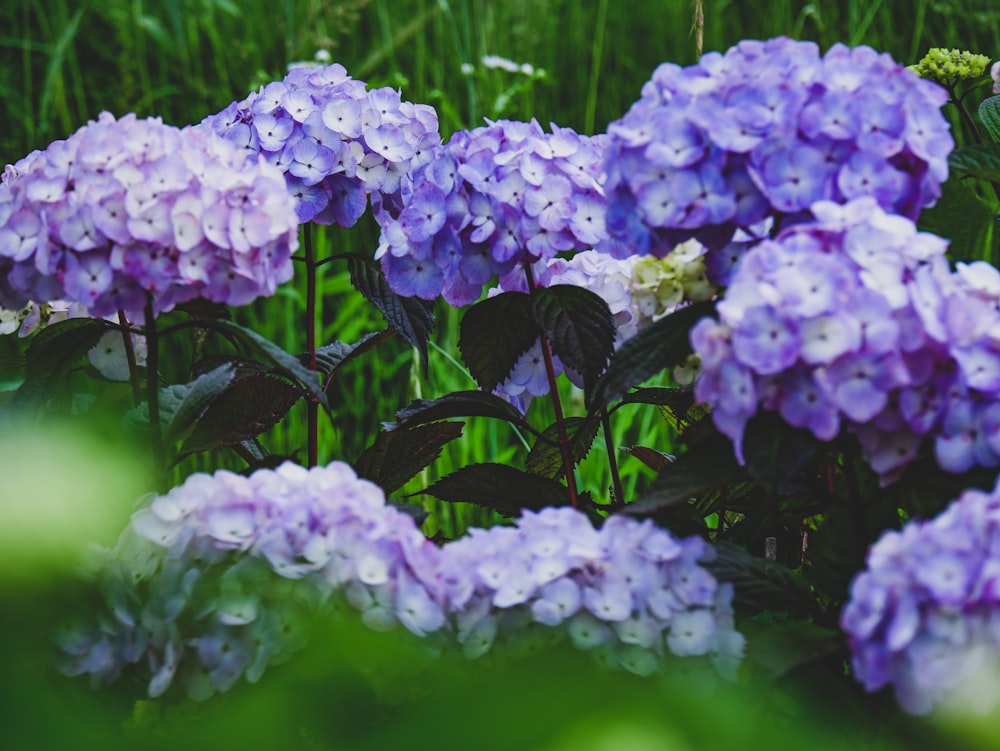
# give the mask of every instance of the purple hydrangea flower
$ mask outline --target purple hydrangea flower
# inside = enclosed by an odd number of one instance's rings
[[[747,422],[760,410],[777,411],[788,424],[808,430],[820,440],[830,441],[846,426],[858,434],[868,459],[887,483],[914,457],[921,438],[945,427],[946,401],[926,398],[931,394],[950,393],[955,386],[953,348],[943,328],[943,295],[938,278],[958,284],[947,269],[945,240],[917,231],[911,220],[886,214],[871,196],[842,205],[821,201],[810,208],[816,220],[797,224],[748,250],[717,307],[719,320],[703,319],[690,331],[693,348],[702,359],[703,373],[696,385],[696,398],[713,406],[713,417],[719,429],[735,441],[737,455],[742,462],[742,437]],[[983,381],[992,383],[992,362],[979,351],[970,359],[981,369]],[[968,431],[969,414],[955,415],[956,432]]]
[[[292,203],[277,169],[201,128],[179,130],[154,119],[139,120],[132,114],[117,120],[105,112],[64,141],[53,142],[45,151],[32,153],[7,170],[0,186],[0,305],[17,309],[31,300],[65,300],[83,305],[93,317],[104,317],[123,309],[134,319],[140,318],[148,296],[158,314],[196,297],[238,306],[270,293],[292,276],[291,256],[298,243]]]
[[[946,700],[972,704],[985,711],[995,707],[998,697],[995,675],[1000,659],[1000,607],[1000,485],[989,492],[968,489],[933,521],[910,521],[899,531],[887,531],[869,550],[866,567],[854,580],[840,622],[848,637],[855,677],[871,692],[891,684],[901,706],[912,714],[925,714]]]
[[[255,682],[267,666],[299,647],[294,627],[305,614],[306,601],[324,602],[334,590],[363,611],[365,622],[385,628],[400,622],[419,636],[444,627],[449,580],[439,569],[440,551],[418,531],[411,517],[386,504],[383,492],[341,462],[308,470],[287,462],[276,470],[260,470],[247,477],[224,471],[195,475],[137,511],[115,547],[102,574],[102,587],[111,612],[102,615],[96,633],[90,625],[70,630],[60,638],[66,655],[62,668],[70,674],[88,673],[97,681],[113,679],[127,665],[145,660],[151,672],[149,694],[160,695],[176,680],[196,699],[227,690],[241,676]]]
[[[469,536],[448,544],[443,551],[443,569],[471,572],[471,587],[451,603],[458,622],[458,638],[467,654],[475,657],[501,642],[509,645],[525,632],[543,638],[565,633],[578,649],[596,649],[602,662],[646,675],[658,669],[668,652],[676,656],[708,655],[721,673],[732,674],[742,656],[743,638],[733,627],[732,585],[719,583],[701,564],[710,558],[712,550],[701,538],[676,539],[667,531],[629,517],[613,516],[596,530],[584,514],[569,508],[551,508],[536,512],[525,511],[515,526],[472,531]]]
[[[473,130],[457,132],[427,165],[413,172],[413,188],[399,207],[386,204],[375,215],[382,227],[378,256],[389,283],[398,294],[431,299],[441,296],[453,306],[467,305],[479,298],[484,284],[494,277],[524,272],[525,266],[554,259],[558,253],[594,248],[608,242],[605,226],[605,204],[599,180],[604,138],[580,136],[569,129],[555,127],[547,134],[536,121],[528,123],[501,120]]]
[[[763,42],[745,40],[723,54],[708,53],[694,66],[661,65],[642,89],[642,95],[625,116],[610,125],[606,159],[609,233],[622,242],[612,252],[665,255],[679,242],[696,236],[716,254],[739,233],[753,235],[763,220],[796,219],[818,201],[844,202],[864,196],[874,197],[884,210],[913,219],[940,195],[940,184],[948,177],[947,155],[955,145],[940,109],[948,99],[946,91],[870,48],[834,45],[822,58],[815,44],[778,38]],[[709,268],[723,271],[726,264],[709,260]],[[714,280],[725,284],[725,273],[714,275]]]
[[[486,652],[497,640],[516,653],[568,635],[579,646],[590,646],[598,633],[607,636],[603,657],[636,672],[650,672],[664,653],[710,656],[722,672],[732,673],[742,655],[743,639],[733,628],[732,586],[718,583],[701,565],[712,552],[700,538],[679,541],[662,529],[624,517],[610,518],[598,532],[584,514],[568,508],[526,513],[515,528],[472,529],[467,537],[438,548],[419,531],[411,517],[387,504],[383,492],[341,462],[307,469],[289,463],[245,477],[226,471],[192,475],[180,486],[151,500],[134,514],[100,574],[107,609],[93,622],[68,627],[59,637],[66,674],[89,674],[95,683],[113,680],[132,665],[142,663],[149,676],[148,693],[155,698],[179,682],[195,700],[229,689],[241,676],[254,683],[270,665],[302,646],[297,626],[312,607],[335,604],[332,594],[342,594],[370,627],[386,630],[400,624],[417,636],[451,633],[470,658]]]
[[[341,64],[295,67],[281,82],[273,82],[203,121],[202,125],[254,153],[258,153],[284,173],[290,192],[295,196],[298,221],[352,227],[364,212],[370,195],[377,212],[399,206],[410,190],[409,173],[427,163],[440,145],[437,115],[431,106],[402,101],[399,92],[390,88],[367,89],[365,82],[352,79]]]

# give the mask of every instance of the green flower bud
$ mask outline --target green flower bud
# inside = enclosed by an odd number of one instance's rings
[[[643,257],[636,262],[629,285],[632,298],[633,310],[641,324],[658,320],[684,305],[712,298],[717,292],[716,287],[707,280],[704,259],[705,248],[695,241],[691,240],[676,247],[673,251],[663,258]]]
[[[908,67],[923,78],[948,86],[952,85],[961,80],[972,80],[985,75],[990,59],[986,56],[956,49],[931,48],[925,56],[916,64]]]

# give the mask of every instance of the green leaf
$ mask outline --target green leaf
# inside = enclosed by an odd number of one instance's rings
[[[26,353],[24,381],[14,394],[12,400],[13,407],[44,408],[52,404],[60,392],[73,365],[91,349],[105,333],[115,327],[109,322],[101,319],[81,318],[71,318],[45,327],[34,335]]]
[[[994,142],[1000,141],[1000,95],[995,95],[987,98],[982,101],[978,109],[979,118]]]
[[[200,376],[186,384],[175,385],[160,389],[160,415],[164,433],[164,440],[168,443],[178,440],[182,433],[196,421],[219,395],[223,393],[234,379],[235,370],[232,364],[226,364]]]
[[[539,510],[548,506],[566,505],[568,501],[567,487],[554,480],[525,472],[503,464],[485,463],[468,465],[444,477],[423,491],[413,495],[428,494],[446,502],[466,502],[492,509],[504,515],[512,517],[517,516],[524,508]]]
[[[791,621],[771,625],[754,633],[747,646],[747,658],[765,669],[772,678],[779,678],[794,669],[829,656],[846,647],[846,640],[843,633],[832,629],[822,627],[809,622]]]
[[[479,416],[501,419],[517,426],[524,425],[523,415],[508,402],[490,393],[479,391],[461,391],[451,393],[433,400],[415,400],[396,413],[397,423],[384,426],[389,430],[429,423],[450,418]]]
[[[528,453],[525,463],[525,471],[554,479],[563,474],[562,454],[558,442],[559,434],[557,422],[547,427]],[[601,422],[598,418],[568,417],[564,421],[569,443],[571,457],[574,467],[585,458],[596,439]]]
[[[329,409],[328,400],[317,373],[302,364],[298,357],[292,355],[254,331],[227,320],[204,320],[199,324],[204,328],[212,329],[231,334],[237,339],[276,366],[277,371],[297,382],[312,394],[325,409]]]
[[[834,505],[824,514],[821,526],[809,536],[808,558],[810,562],[809,575],[814,586],[821,590],[836,604],[846,600],[850,581],[864,565],[866,554],[871,544],[887,530],[900,528],[900,518],[894,503],[888,497],[866,498],[863,502],[850,506]]]
[[[948,158],[949,169],[953,175],[960,177],[974,177],[995,182],[1000,181],[1000,143],[988,143],[984,144],[974,144],[957,149],[950,154]]]
[[[644,404],[660,406],[667,406],[679,414],[684,414],[694,403],[693,389],[689,387],[648,387],[636,389],[624,395],[621,400],[621,404]]]
[[[384,330],[367,334],[358,341],[352,344],[337,341],[317,349],[316,354],[317,369],[325,374],[326,382],[330,383],[333,376],[339,368],[352,359],[372,349],[384,341],[392,337],[396,332],[392,329],[384,329]],[[299,357],[304,365],[308,365],[308,353]]]
[[[614,354],[607,369],[587,394],[587,405],[592,412],[625,395],[628,390],[668,368],[681,364],[692,352],[688,334],[692,326],[704,316],[713,314],[715,302],[706,301],[692,304],[650,324],[633,337],[622,344]]]
[[[754,481],[773,492],[788,493],[800,489],[802,484],[798,475],[811,459],[819,453],[823,444],[808,430],[789,426],[776,412],[761,412],[747,423],[743,440],[744,454],[747,472]]]
[[[919,228],[949,240],[949,256],[957,260],[973,260],[987,258],[994,221],[994,209],[979,196],[970,182],[955,178],[942,183],[942,194],[934,205],[922,211],[919,221]]]
[[[928,519],[936,516],[967,489],[976,488],[989,492],[997,484],[997,469],[977,467],[959,475],[944,470],[928,456],[925,460],[912,462],[905,470],[900,478],[890,486],[880,491],[880,495],[894,506],[902,510],[909,516]]]
[[[24,370],[27,360],[25,356],[17,354],[9,354],[7,355],[0,355],[0,372],[10,372]]]
[[[538,338],[538,331],[533,317],[530,297],[526,293],[516,292],[505,292],[471,306],[464,314],[460,325],[459,346],[463,360],[483,390],[491,391],[507,377],[521,355],[531,347]]]
[[[746,479],[746,471],[735,462],[731,440],[714,431],[709,437],[694,444],[658,475],[644,494],[636,501],[626,506],[622,512],[634,515],[652,514],[671,506],[683,503],[731,483]]]
[[[236,382],[215,399],[202,415],[182,447],[182,455],[236,445],[254,438],[272,427],[286,415],[292,406],[304,393],[303,389],[284,380],[270,375],[261,374],[251,376]]]
[[[700,404],[696,410],[693,387],[648,387],[637,389],[624,395],[618,406],[629,404],[645,404],[657,406],[660,413],[676,430],[681,431],[705,415],[707,408]]]
[[[462,435],[463,422],[438,422],[433,424],[416,426],[409,429],[399,429],[380,432],[373,444],[364,451],[355,463],[354,468],[359,476],[377,483],[387,495],[395,491],[438,458],[444,445]]]
[[[211,320],[217,319],[232,320],[232,314],[229,307],[221,303],[214,302],[200,298],[195,298],[178,305],[175,310],[183,312],[188,315],[191,319],[198,320],[210,319]]]
[[[734,604],[752,611],[773,612],[786,612],[798,615],[808,614],[813,609],[814,599],[810,587],[802,576],[782,564],[753,556],[740,546],[721,541],[715,546],[716,558],[704,565],[721,581],[733,583],[734,589]]]
[[[636,458],[645,465],[656,472],[659,473],[670,467],[676,460],[675,456],[648,447],[636,445],[638,446],[623,447],[620,450]]]
[[[434,326],[433,303],[414,297],[402,297],[393,292],[383,274],[379,263],[356,254],[346,254],[352,284],[364,297],[377,307],[389,325],[398,332],[402,338],[419,351],[426,369],[427,357],[427,343]]]
[[[560,358],[564,365],[580,373],[587,387],[604,371],[614,350],[614,342],[617,330],[608,305],[600,296],[581,287],[570,285],[556,285],[548,288],[537,288],[531,295],[531,306],[535,322],[548,337],[554,354]]]
[[[198,375],[206,374],[222,366],[229,365],[233,368],[233,380],[239,380],[254,374],[274,373],[274,366],[249,357],[236,354],[214,354],[202,357],[190,366],[192,373]]]

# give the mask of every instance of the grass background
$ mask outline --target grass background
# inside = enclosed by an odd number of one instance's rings
[[[532,118],[596,134],[625,112],[659,62],[691,63],[697,59],[692,0],[493,0],[100,0],[6,0],[0,9],[0,159],[7,163],[70,133],[103,110],[159,117],[176,126],[195,123],[268,81],[282,78],[291,61],[312,59],[321,50],[371,85],[399,86],[405,99],[432,104],[438,109],[443,135],[482,124],[484,117]],[[724,50],[741,39],[784,35],[816,41],[824,50],[836,42],[871,45],[906,63],[916,62],[930,46],[959,47],[1000,58],[1000,11],[991,0],[868,0],[770,1],[704,0],[703,49]],[[395,411],[416,397],[430,398],[475,385],[456,358],[458,312],[440,304],[426,377],[411,350],[395,341],[349,365],[337,380],[332,397],[333,421],[321,421],[321,460],[356,458]],[[384,323],[351,287],[343,267],[326,265],[320,280],[320,343],[356,340]],[[479,460],[518,464],[526,453],[523,444],[507,425],[484,420],[467,423],[464,438],[449,445],[435,467],[404,488],[412,493],[451,469]],[[298,278],[273,298],[236,311],[238,319],[292,352],[303,349],[304,294]],[[654,411],[630,407],[616,415],[614,444],[644,443],[669,449],[671,433]],[[320,229],[318,247],[333,251],[373,252],[378,232],[367,216],[353,230]],[[263,441],[272,452],[303,458],[304,409],[274,429]],[[605,450],[600,440],[581,470],[582,487],[605,499],[609,482]],[[451,535],[470,523],[489,523],[489,515],[471,508],[438,506],[428,502],[440,527]],[[633,496],[650,475],[634,458],[623,458],[626,495]],[[486,68],[482,56],[497,55],[534,66],[534,76]],[[187,459],[176,475],[218,465],[218,456]],[[547,403],[539,403],[532,418],[547,425]],[[568,413],[579,407],[579,395],[567,388]],[[0,346],[8,350],[22,346],[9,337]]]

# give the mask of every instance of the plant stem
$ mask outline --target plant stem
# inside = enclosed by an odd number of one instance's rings
[[[315,372],[317,368],[316,355],[316,299],[317,271],[312,234],[312,224],[308,223],[304,229],[304,249],[306,273],[306,347],[309,359],[308,368]],[[310,394],[306,396],[307,414],[307,440],[308,468],[318,465],[318,401]]]
[[[972,117],[964,105],[954,86],[947,86],[950,95],[951,101],[958,111],[961,118],[972,133],[976,143],[982,143],[982,137]]]
[[[578,508],[577,491],[575,481],[573,464],[570,452],[568,435],[566,430],[565,419],[561,404],[551,348],[547,335],[539,328],[539,336],[548,379],[559,440],[559,446],[571,504],[574,509]],[[536,288],[529,264],[524,266],[529,289],[532,291]]]
[[[610,470],[612,478],[614,498],[614,505],[623,505],[625,501],[616,455],[616,454],[608,411],[605,406],[601,411],[602,429],[604,434],[607,450]]]
[[[703,0],[694,0],[693,25],[695,40],[695,44],[696,58],[701,58],[703,50],[703,40],[705,19],[704,15]]]
[[[159,403],[158,338],[152,294],[148,293],[145,309],[145,334],[147,346],[146,382],[147,388],[147,402],[153,460],[154,485],[161,492],[166,492],[166,474],[164,449],[161,431]]]
[[[138,405],[141,401],[141,389],[136,358],[132,340],[130,326],[123,309],[118,309],[118,318],[121,329],[126,357],[129,370],[129,378],[132,394],[134,407]]]

